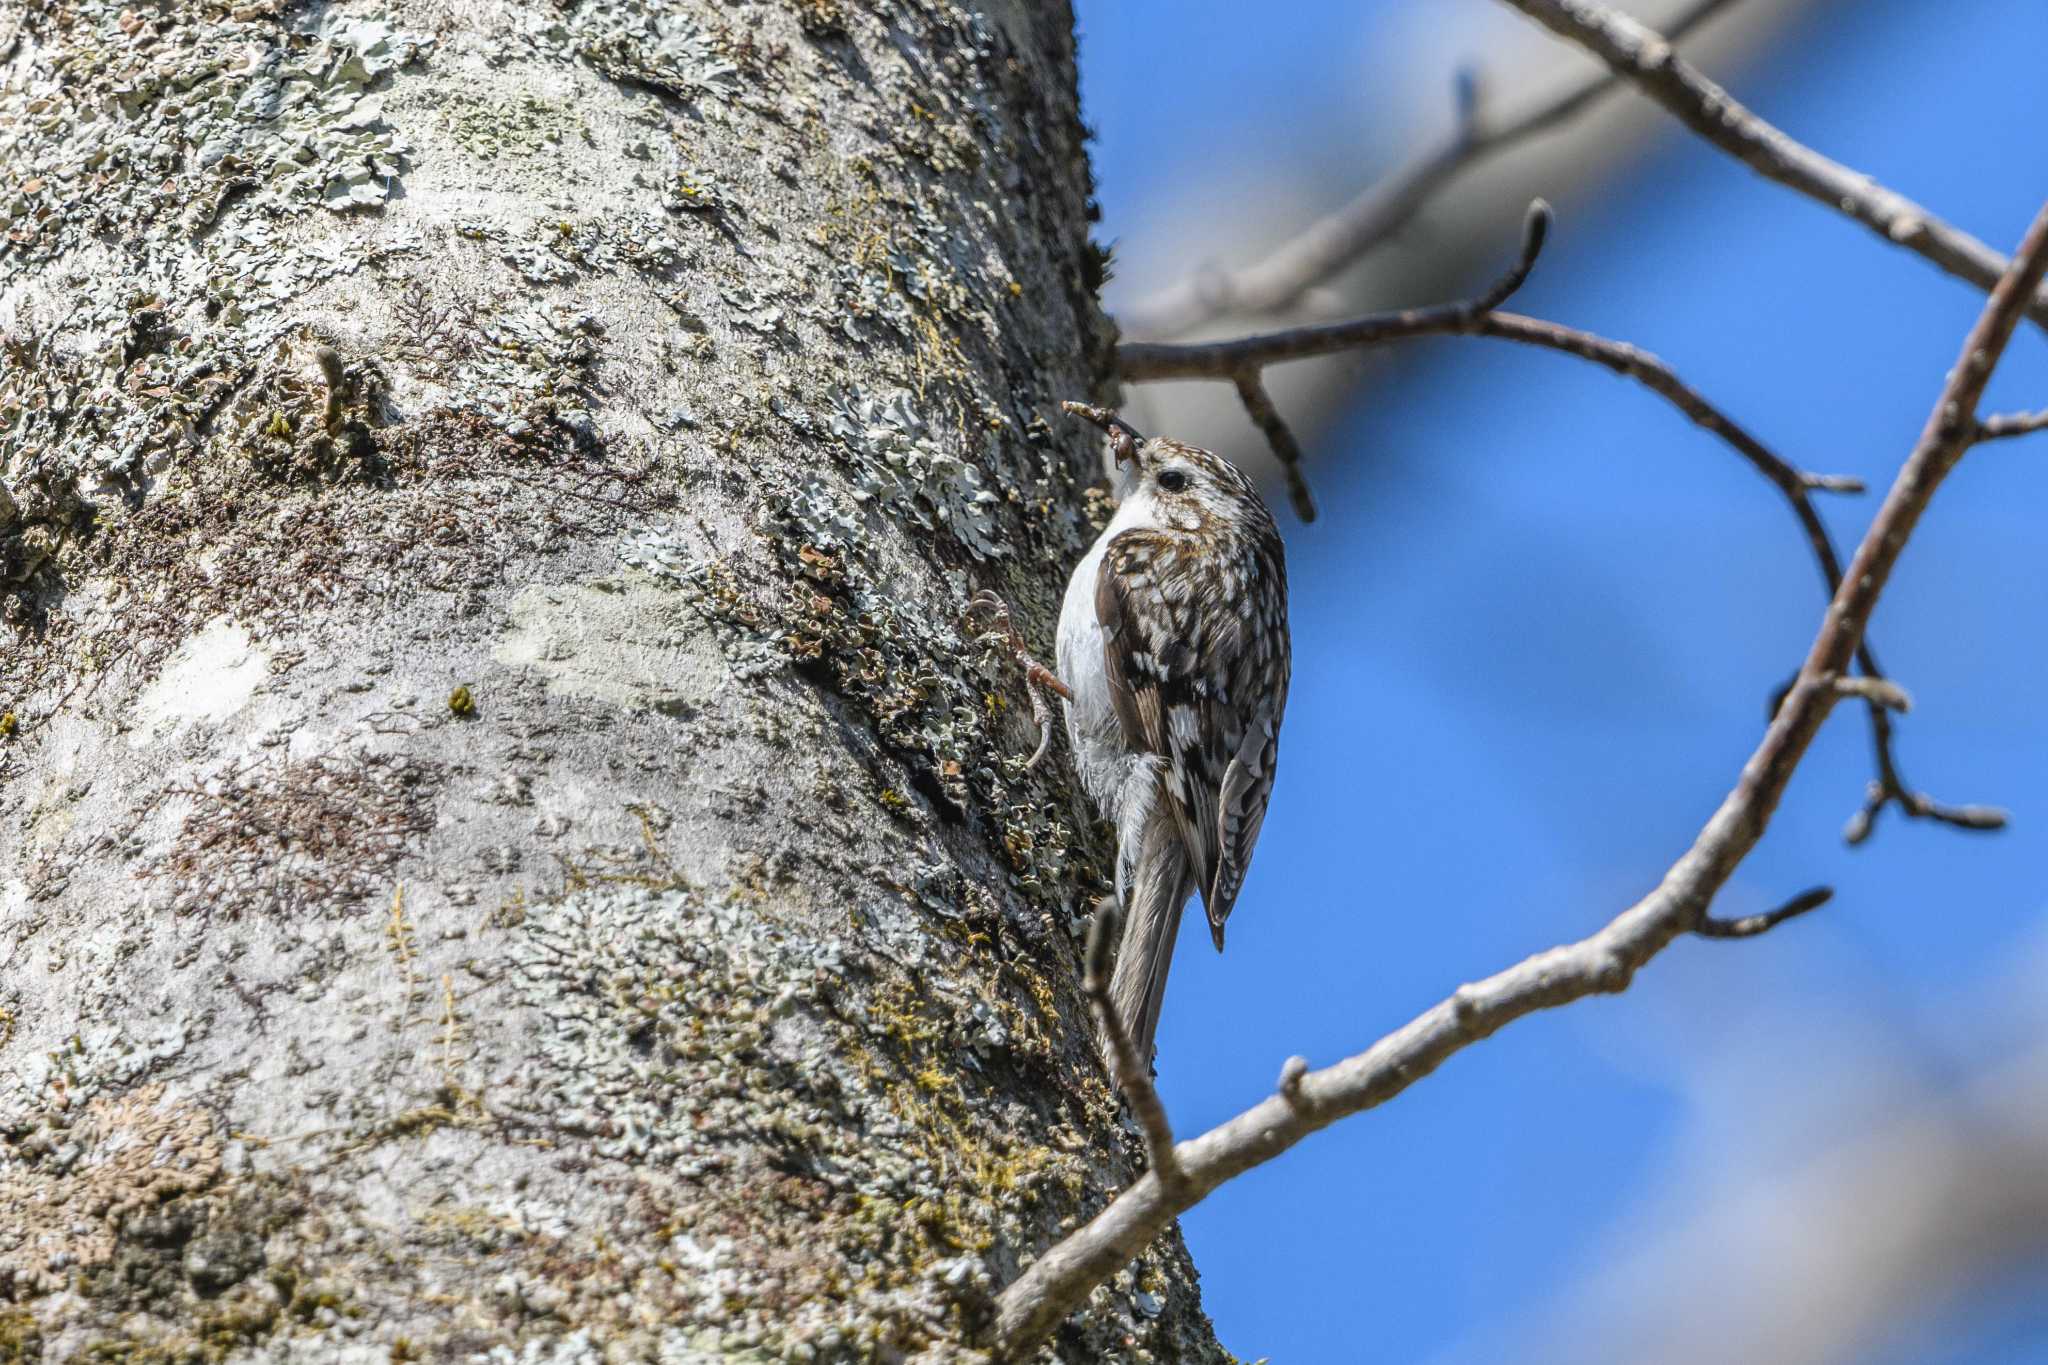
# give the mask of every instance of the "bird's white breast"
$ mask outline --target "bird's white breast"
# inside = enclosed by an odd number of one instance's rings
[[[1104,634],[1096,607],[1098,577],[1109,541],[1125,530],[1152,524],[1152,500],[1141,493],[1127,498],[1069,577],[1057,630],[1057,673],[1074,694],[1065,704],[1068,734],[1083,787],[1107,818],[1118,819],[1124,782],[1141,756],[1129,752],[1110,692],[1106,670]]]

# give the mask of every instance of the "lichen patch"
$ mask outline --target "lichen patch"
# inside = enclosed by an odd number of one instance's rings
[[[93,1099],[80,1114],[46,1113],[43,1122],[0,1150],[0,1283],[12,1283],[17,1294],[43,1294],[61,1290],[75,1272],[93,1270],[112,1261],[124,1223],[171,1199],[206,1189],[222,1172],[222,1143],[207,1113],[166,1099],[163,1085],[148,1085],[121,1095]]]

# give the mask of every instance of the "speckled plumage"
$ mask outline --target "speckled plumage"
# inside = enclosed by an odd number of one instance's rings
[[[1111,988],[1112,1001],[1143,1056],[1149,1059],[1181,912],[1199,889],[1217,949],[1250,862],[1273,784],[1290,668],[1283,548],[1272,518],[1249,478],[1211,452],[1160,438],[1137,443],[1120,437],[1120,503],[1117,513],[1070,578],[1058,629],[1058,672],[1073,694],[1066,704],[1067,728],[1083,786],[1118,831],[1116,886],[1125,921]]]

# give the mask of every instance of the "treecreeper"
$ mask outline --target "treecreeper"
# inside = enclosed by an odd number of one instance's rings
[[[1217,950],[1249,867],[1274,784],[1291,664],[1283,545],[1272,517],[1251,478],[1212,452],[1166,438],[1147,438],[1104,409],[1072,402],[1062,406],[1106,430],[1116,463],[1116,513],[1070,576],[1058,624],[1056,672],[1035,661],[1010,631],[1043,732],[1045,690],[1061,697],[1077,775],[1097,809],[1118,831],[1114,895],[1096,913],[1121,915],[1122,931],[1109,988],[1110,1004],[1141,1065],[1150,1061],[1182,911],[1199,891]],[[1010,630],[1002,604],[984,596],[978,603],[995,609]],[[1043,734],[1033,764],[1043,757],[1050,734]]]

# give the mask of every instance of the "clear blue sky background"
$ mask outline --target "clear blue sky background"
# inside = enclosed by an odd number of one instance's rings
[[[1594,928],[1652,885],[1724,794],[1761,731],[1765,699],[1804,654],[1823,604],[1817,576],[1788,510],[1734,455],[1643,391],[1576,361],[1485,341],[1417,346],[1312,458],[1326,519],[1306,528],[1287,518],[1297,656],[1280,783],[1226,956],[1184,936],[1160,1038],[1161,1087],[1183,1133],[1223,1120],[1267,1092],[1288,1053],[1328,1063],[1396,1026],[1459,984]],[[1856,711],[1839,710],[1720,910],[1751,912],[1822,881],[1840,893],[1819,915],[1752,944],[1679,943],[1625,995],[1535,1017],[1456,1059],[1391,1105],[1325,1134],[1218,1194],[1184,1221],[1221,1339],[1241,1356],[1284,1362],[1429,1359],[1541,1308],[1612,1254],[1609,1229],[1648,1199],[1703,1122],[1739,1149],[1765,1117],[1700,1114],[1683,1079],[1704,1051],[1756,1071],[1765,1094],[1824,1087],[1839,1027],[1907,1039],[1928,1068],[1966,1071],[1996,1049],[1959,1006],[2040,943],[2048,908],[2048,610],[2048,436],[1977,451],[1939,496],[1879,611],[1872,639],[1918,701],[1899,742],[1907,777],[1944,798],[2010,806],[2010,831],[1978,836],[1887,817],[1870,845],[1848,850],[1839,834],[1869,775],[1866,730]],[[1918,431],[1981,296],[1669,129],[1597,200],[1566,200],[1551,251],[1516,307],[1648,346],[1798,464],[1886,483]],[[2048,4],[2040,0],[1855,0],[1822,6],[1729,80],[1739,95],[1790,131],[2009,251],[2048,189]],[[1080,0],[1084,113],[1094,127],[1104,237],[1115,238],[1178,176],[1228,181],[1270,141],[1371,120],[1373,67],[1401,60],[1373,43],[1400,4],[1470,11],[1482,0],[1245,6],[1241,0]],[[2048,1360],[2048,1279],[1961,1304],[1879,1358],[1891,1365]],[[1991,409],[2048,406],[2048,342],[2023,330],[1993,387]],[[1875,509],[1877,493],[1824,506],[1846,545]],[[1217,213],[1258,211],[1220,191]]]

